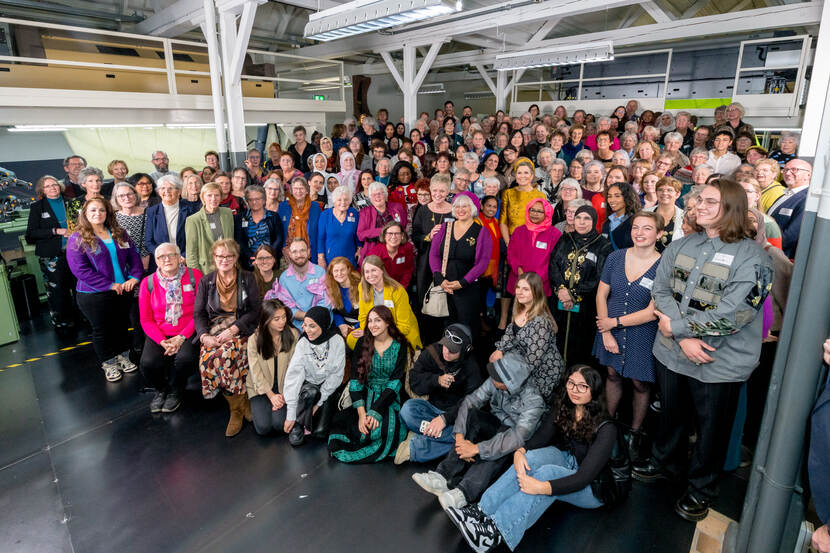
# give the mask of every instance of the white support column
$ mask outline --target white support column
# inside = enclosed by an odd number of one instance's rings
[[[404,86],[402,90],[404,103],[404,119],[408,127],[411,129],[417,118],[417,89],[413,87],[416,73],[416,53],[415,46],[403,44],[403,76],[402,78]]]
[[[221,74],[221,55],[216,33],[216,13],[213,0],[204,0],[204,9],[205,19],[202,25],[202,30],[208,45],[211,90],[217,146],[220,157],[220,162],[223,168],[227,168],[227,159],[228,147],[225,126],[225,117],[223,104]]]
[[[231,72],[231,61],[237,46],[236,17],[233,13],[220,12],[219,24],[223,66],[225,99],[227,112],[228,132],[230,140],[229,152],[232,166],[242,163],[245,157],[247,142],[245,132],[241,85],[238,75],[234,76]]]
[[[253,25],[257,8],[257,4],[253,2],[245,2],[239,22],[239,27],[236,34],[235,46],[230,66],[230,74],[234,84],[239,82],[244,63],[245,56]]]
[[[505,71],[498,71],[497,74],[495,95],[496,97],[496,110],[506,111],[506,98],[509,91],[507,87],[507,75]]]

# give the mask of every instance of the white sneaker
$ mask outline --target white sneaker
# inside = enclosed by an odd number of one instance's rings
[[[439,501],[442,507],[446,511],[449,507],[460,509],[468,504],[463,493],[460,489],[456,488],[455,489],[449,490],[443,493],[439,496]]]
[[[123,373],[129,373],[134,372],[138,368],[135,364],[130,361],[128,357],[123,355],[124,354],[119,354],[116,358],[118,364],[120,368]]]
[[[400,444],[396,452],[394,460],[394,465],[399,465],[410,460],[410,446],[411,440],[415,433],[410,431],[407,435],[406,439]]]
[[[434,471],[430,471],[425,473],[416,473],[412,475],[412,479],[423,489],[428,492],[438,496],[449,490],[446,479],[438,473]]]
[[[105,363],[101,366],[105,373],[105,377],[107,381],[112,382],[118,381],[122,378],[122,374],[117,364],[113,363]]]

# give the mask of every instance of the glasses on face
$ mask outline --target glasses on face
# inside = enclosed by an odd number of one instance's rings
[[[400,236],[403,234],[400,232],[387,232],[386,235],[387,237]]]
[[[116,195],[116,198],[120,200],[123,200],[128,198],[132,198],[134,196],[130,193],[123,193],[125,194],[120,194]]]
[[[275,257],[268,255],[262,255],[264,256],[259,256],[255,258],[255,261],[260,262],[271,261],[275,261]]]
[[[157,162],[164,161],[168,161],[168,157],[161,157],[157,158],[153,158],[153,160],[151,161]]]
[[[172,260],[176,259],[177,255],[178,254],[172,253],[168,253],[170,254],[158,254],[156,257],[160,260],[164,261],[168,260]]]
[[[807,169],[796,167],[785,167],[782,171],[782,172],[787,173],[796,173],[800,171],[809,172],[807,173],[812,172],[808,169]]]
[[[537,214],[541,214],[544,215],[545,213],[546,212],[542,209],[531,209],[530,208],[529,213]]]
[[[588,392],[590,388],[587,384],[583,383],[578,383],[573,380],[567,379],[566,386],[567,390],[571,391],[575,391],[580,394]]]
[[[236,255],[218,255],[218,254],[214,256],[215,259],[221,261],[231,261],[236,259]]]
[[[458,177],[454,180],[459,183],[464,183],[468,184],[470,181],[469,179],[461,177]]]

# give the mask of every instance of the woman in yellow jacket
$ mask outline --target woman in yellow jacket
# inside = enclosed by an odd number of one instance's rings
[[[384,305],[391,310],[396,325],[408,340],[413,349],[421,349],[422,345],[417,320],[411,308],[406,290],[396,281],[389,276],[380,257],[371,254],[363,261],[361,281],[359,285],[359,311],[358,318],[361,325],[347,336],[347,343],[350,349],[354,349],[358,339],[363,336],[369,311],[376,305]]]

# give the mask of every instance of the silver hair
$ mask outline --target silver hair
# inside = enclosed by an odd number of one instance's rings
[[[667,133],[664,139],[664,144],[669,141],[678,141],[683,142],[683,137],[680,133],[675,131],[672,131]]]
[[[264,200],[267,196],[264,187],[260,185],[256,184],[252,184],[247,187],[244,192],[244,196],[247,203],[251,193],[260,193]]]
[[[282,183],[279,178],[273,177],[271,177],[264,182],[263,187],[263,188],[267,188],[270,185],[274,185],[278,187],[282,187]]]
[[[582,199],[582,188],[579,182],[573,178],[569,177],[562,180],[556,193],[557,201],[561,201],[561,193],[564,188],[571,188],[577,191],[577,199]]]
[[[138,203],[139,199],[137,192],[132,184],[125,182],[121,182],[114,185],[111,194],[111,203],[115,211],[120,211],[121,206],[117,199],[118,191],[121,187],[128,187],[136,199],[136,203]]]
[[[494,177],[486,177],[482,179],[482,189],[489,185],[494,184],[500,189],[501,187],[501,183],[498,178]]]
[[[160,177],[156,183],[156,188],[162,187],[160,186],[166,183],[170,184],[179,190],[182,190],[183,186],[182,182],[178,175],[174,173],[170,173]]]
[[[779,143],[786,138],[790,138],[795,140],[797,147],[800,143],[800,134],[790,131],[782,131],[779,138]]]
[[[468,170],[462,167],[457,169],[456,170],[454,176],[455,177],[462,175],[469,177],[471,174]]]
[[[578,161],[584,165],[589,162],[594,160],[593,153],[588,149],[583,149],[577,153],[573,158]],[[586,162],[584,158],[588,158]]]
[[[471,161],[475,161],[477,164],[479,161],[478,155],[473,152],[468,152],[463,155],[462,160],[464,162]]]
[[[638,140],[638,138],[636,132],[626,131],[620,136],[620,145],[624,142],[626,138],[633,137],[635,141],[635,147]],[[631,122],[634,123],[636,126],[636,122]]]
[[[625,168],[629,168],[631,164],[631,159],[628,155],[624,150],[616,150],[612,156],[612,164],[621,165],[625,167]],[[615,159],[619,154],[623,159],[622,163],[615,163]]]
[[[713,173],[712,168],[705,164],[701,164],[696,167],[695,168],[692,173],[692,178],[701,171],[705,170],[709,172],[710,176]]]
[[[597,125],[600,123],[604,122],[610,124],[611,121],[609,117],[606,116],[602,116],[597,119]]]
[[[696,147],[690,152],[689,157],[690,158],[695,155],[699,155],[697,154],[703,155],[708,157],[709,152],[706,148],[700,147]]]
[[[377,181],[370,184],[368,191],[369,197],[376,191],[380,191],[384,193],[384,198],[388,198],[388,190],[386,185]]]
[[[154,257],[158,257],[158,252],[163,248],[172,247],[177,255],[181,257],[181,250],[177,244],[170,242],[164,242],[157,245],[154,253]]]
[[[583,180],[588,171],[591,167],[598,166],[601,171],[602,179],[604,180],[606,173],[605,164],[601,161],[597,160],[593,160],[583,165]]]
[[[453,216],[457,217],[456,212],[457,207],[465,204],[469,206],[471,213],[471,218],[476,218],[478,215],[478,209],[470,197],[466,194],[459,194],[455,196],[452,205],[452,212]]]
[[[522,134],[531,136],[533,135],[533,131],[531,128],[527,127],[523,127],[521,130]]]
[[[553,160],[554,158],[555,160],[555,155],[551,147],[542,147],[537,153],[537,160],[542,153],[547,153],[551,154]]]
[[[97,175],[103,183],[104,177],[103,172],[99,169],[95,167],[91,166],[87,166],[79,172],[78,176],[79,184],[83,184],[88,177],[93,175]]]
[[[727,110],[730,107],[736,107],[740,112],[742,118],[745,114],[745,109],[743,105],[741,103],[737,102],[733,102],[727,106]]]
[[[153,156],[154,158],[156,154],[162,154],[164,157],[168,157],[167,153],[161,150],[155,150],[151,155],[151,159]]]
[[[350,204],[353,197],[351,189],[347,186],[343,185],[338,185],[331,193],[331,202],[334,203],[338,198],[342,196],[346,196]],[[371,185],[370,188],[371,191]]]
[[[374,118],[370,116],[366,116],[362,121],[362,124],[365,123],[375,127],[376,123],[376,122]]]
[[[678,117],[683,116],[687,118],[687,119],[691,119],[691,114],[687,111],[680,111],[675,114],[675,119]]]
[[[563,160],[565,159],[558,158],[554,158],[549,169],[555,165],[561,165],[563,169],[564,173],[562,174],[567,174],[567,169],[568,171],[567,163]]]

